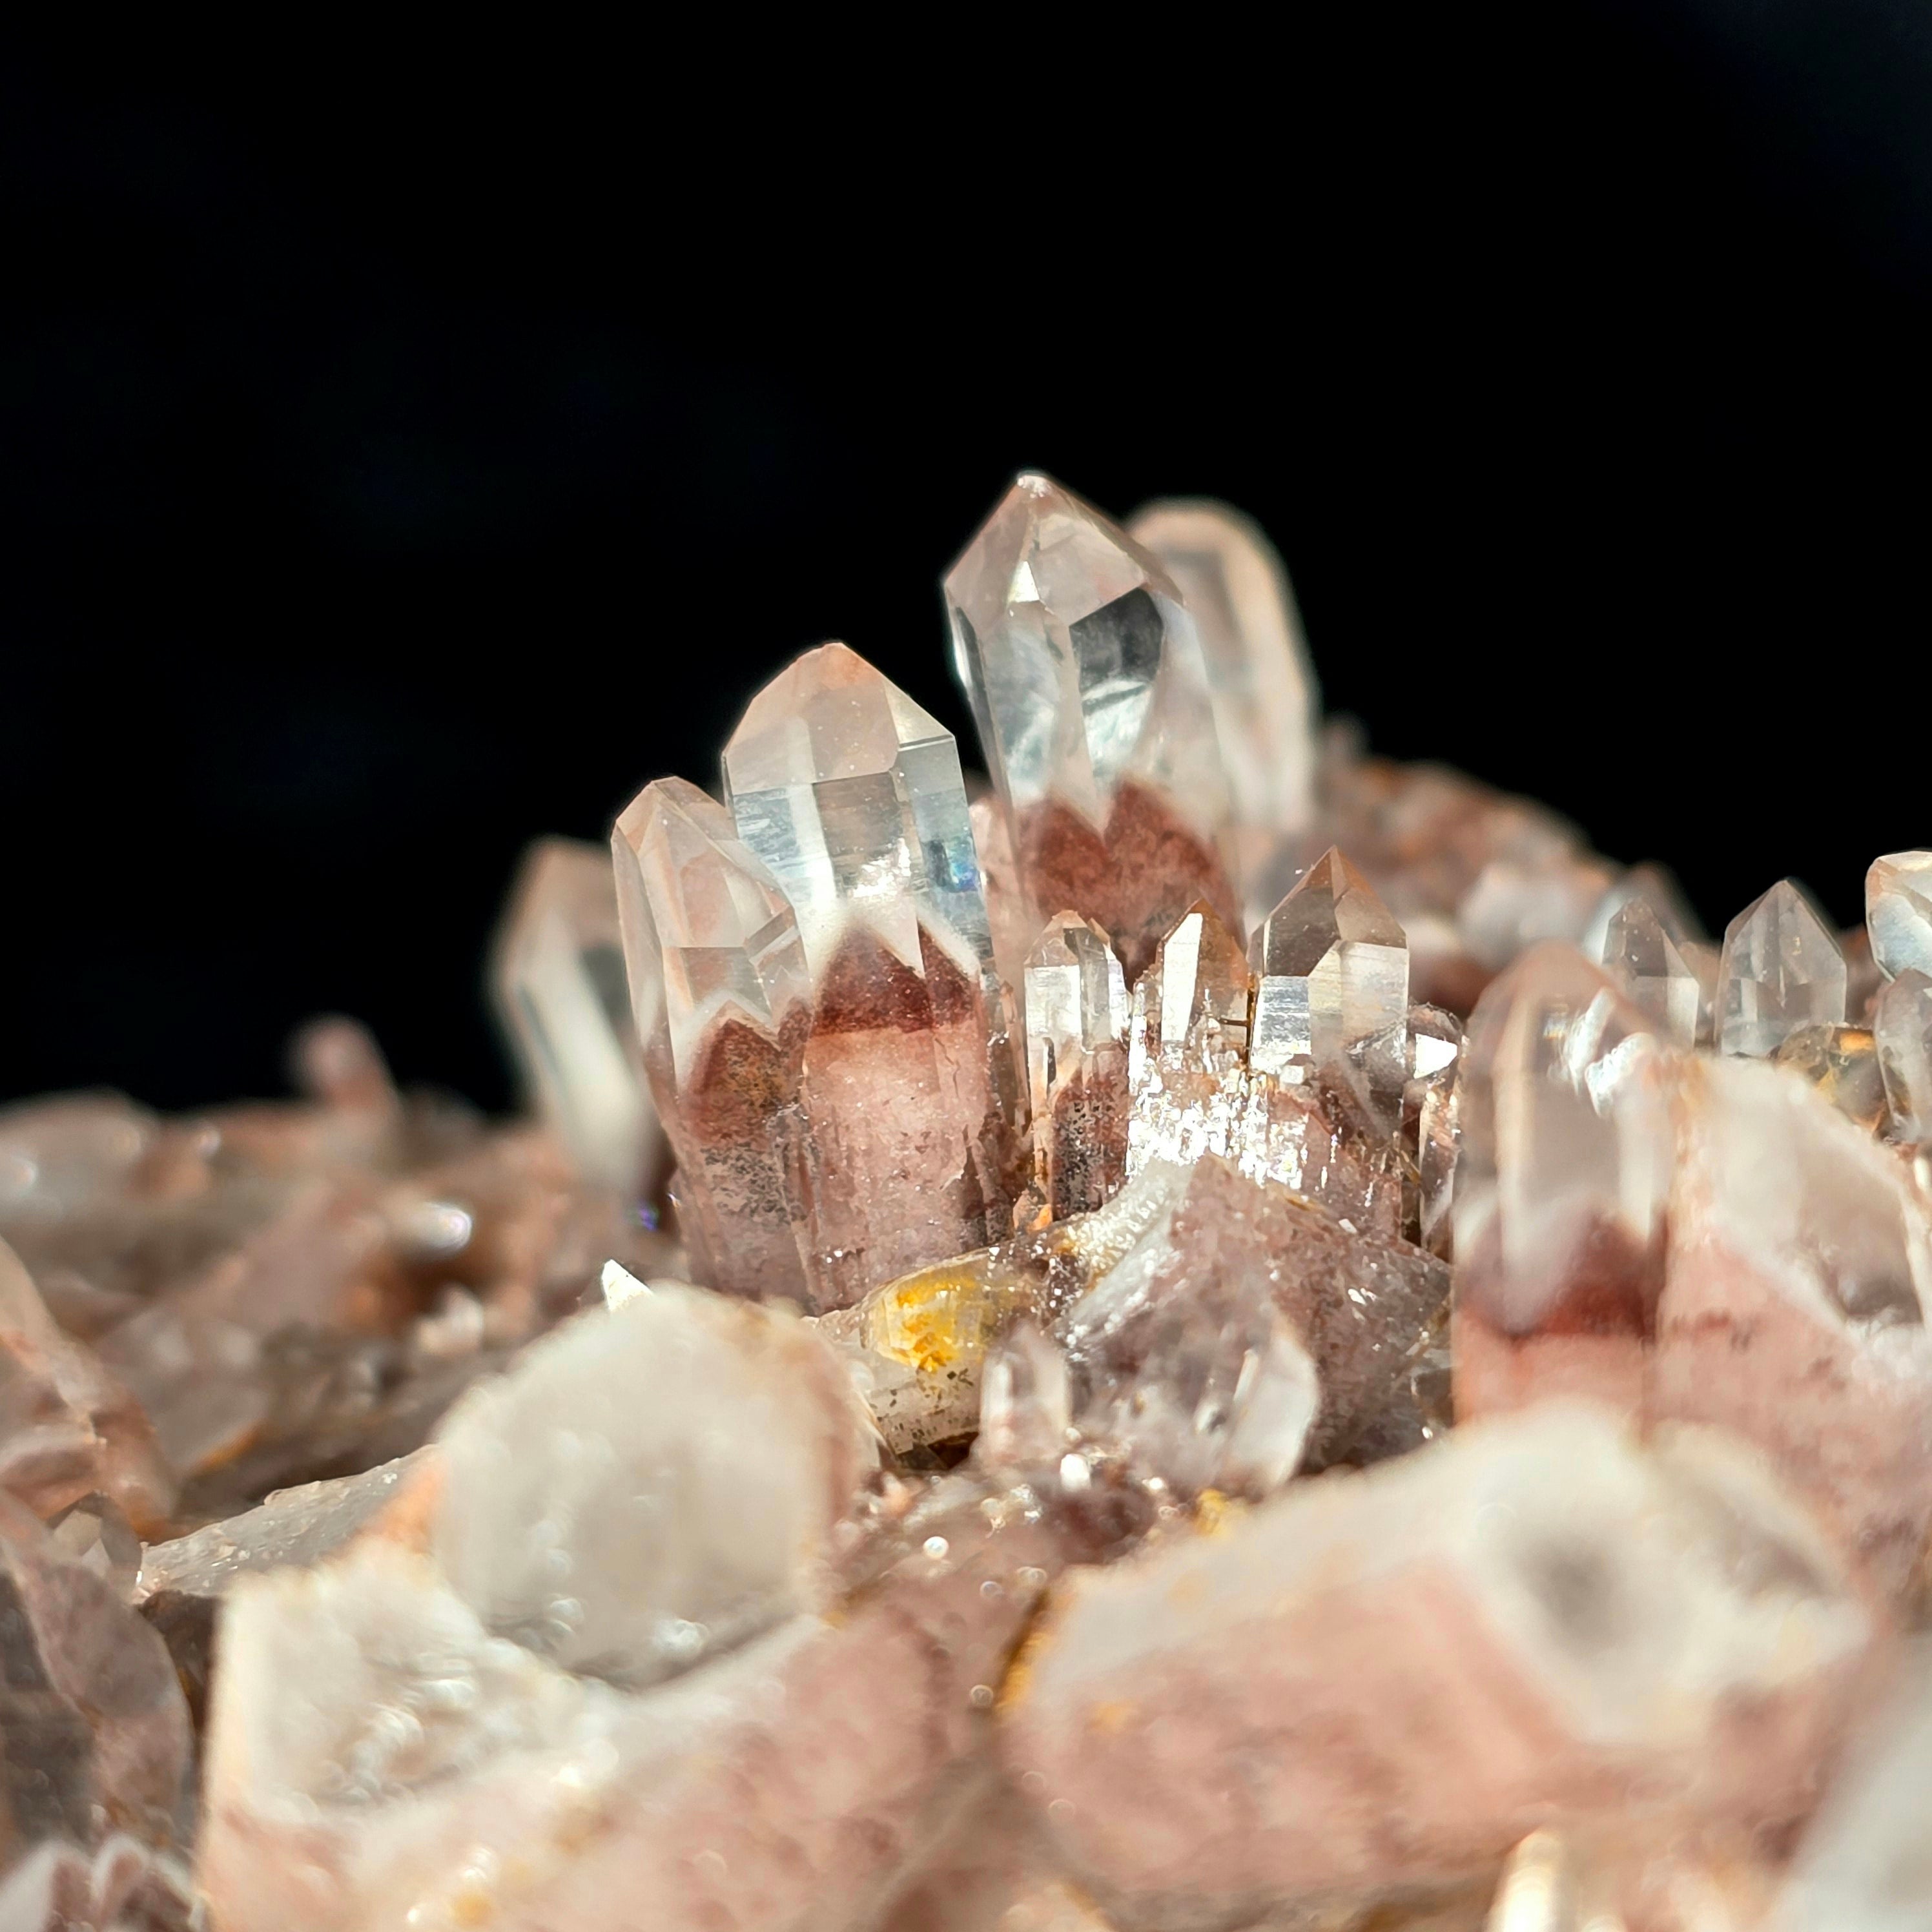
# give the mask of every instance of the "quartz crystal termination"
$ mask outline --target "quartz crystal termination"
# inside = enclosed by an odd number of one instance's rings
[[[804,1043],[811,1022],[810,977],[794,913],[772,876],[739,840],[729,813],[698,787],[670,778],[648,784],[616,822],[613,846],[626,963],[653,1096],[679,1166],[675,1201],[694,1270],[711,1286],[746,1295],[806,1297],[806,1274],[787,1187],[782,1122],[797,1105]]]
[[[1732,920],[1724,936],[1718,993],[1717,1046],[1725,1054],[1767,1057],[1802,1027],[1840,1024],[1846,1019],[1846,964],[1837,939],[1795,884],[1782,880]]]
[[[599,848],[573,839],[539,839],[525,856],[496,943],[490,978],[499,1015],[519,1063],[526,1091],[587,1180],[634,1196],[652,1182],[663,1139],[652,1106],[626,986],[622,940],[608,860]]]
[[[1358,871],[1331,848],[1270,912],[1251,943],[1250,957],[1257,980],[1249,1049],[1250,1068],[1280,1078],[1304,1062],[1358,1096],[1374,1126],[1391,1136],[1396,1129],[1408,1072],[1408,957],[1405,933]]]
[[[814,1305],[838,1307],[920,1263],[981,1244],[1003,1228],[1010,1198],[1000,1078],[1007,1048],[994,1037],[1001,998],[957,748],[952,735],[861,658],[836,643],[804,654],[752,700],[723,755],[726,791],[739,838],[770,873],[793,910],[811,976],[811,1022],[803,1042],[795,1112],[789,1116],[788,1174]]]
[[[1932,851],[1914,850],[1885,854],[1875,860],[1868,872],[1866,886],[1867,922],[1873,957],[1881,971],[1889,979],[1911,969],[1932,975]]]
[[[944,580],[956,670],[968,693],[1010,827],[1022,888],[1036,922],[1072,908],[1109,933],[1131,983],[1146,966],[1160,938],[1194,901],[1204,898],[1234,923],[1231,806],[1201,639],[1174,581],[1156,558],[1098,512],[1044,476],[1021,476]]]
[[[1231,795],[1244,895],[1251,908],[1270,905],[1286,887],[1297,844],[1312,826],[1316,812],[1318,688],[1288,577],[1278,554],[1253,521],[1225,505],[1202,500],[1171,500],[1146,505],[1127,524],[1127,532],[1165,566],[1196,622]]]

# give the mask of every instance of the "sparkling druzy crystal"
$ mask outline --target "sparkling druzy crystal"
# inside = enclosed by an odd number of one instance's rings
[[[1917,850],[1886,854],[1873,862],[1866,878],[1867,926],[1873,956],[1880,970],[1889,977],[1912,968],[1932,975],[1932,851]]]
[[[972,704],[990,770],[1009,818],[1021,880],[1036,919],[1068,906],[1098,922],[1116,944],[1131,982],[1174,920],[1196,898],[1207,898],[1232,920],[1238,910],[1230,878],[1231,806],[1202,643],[1175,584],[1158,560],[1103,515],[1047,478],[1022,475],[944,580],[957,670]]]
[[[772,875],[738,839],[729,813],[698,787],[673,778],[648,784],[616,822],[612,844],[626,960],[652,1094],[678,1164],[680,1222],[697,1268],[712,1285],[744,1294],[806,1294],[806,1275],[784,1184],[783,1150],[774,1122],[796,1096],[803,1043],[810,1017],[810,977],[794,913]]]
[[[1405,933],[1357,869],[1331,848],[1273,910],[1251,942],[1250,958],[1257,980],[1248,1062],[1253,1070],[1280,1076],[1300,1060],[1337,1080],[1352,1076],[1382,1126],[1393,1132],[1407,1074],[1408,954]]]
[[[1198,632],[1233,810],[1244,896],[1252,905],[1262,890],[1263,909],[1280,894],[1276,880],[1315,818],[1318,692],[1287,574],[1274,548],[1252,520],[1223,503],[1175,499],[1146,505],[1127,524],[1128,534],[1161,561],[1181,593]]]
[[[1909,967],[1888,982],[1879,995],[1874,1019],[1873,1033],[1894,1135],[1900,1140],[1920,1145],[1932,1141],[1932,976]]]
[[[1588,1406],[1559,1404],[1464,1431],[1376,1470],[1296,1486],[1207,1535],[1172,1539],[1130,1562],[1071,1574],[1058,1592],[1004,1709],[1004,1754],[1072,1875],[1128,1924],[1370,1924],[1342,1909],[1420,1904],[1464,1882],[1492,1883],[1513,1847],[1537,1826],[1666,1844],[1701,1829],[1788,1830],[1814,1802],[1817,1760],[1837,1742],[1874,1631],[1829,1543],[1749,1452],[1701,1431],[1641,1448]]]
[[[568,838],[539,839],[526,854],[495,943],[491,975],[493,994],[530,1098],[587,1179],[633,1196],[651,1182],[662,1139],[644,1073],[628,991],[609,854],[596,847]]]
[[[1725,1054],[1768,1057],[1791,1034],[1808,1024],[1842,1023],[1846,1018],[1846,966],[1837,939],[1798,887],[1790,880],[1780,881],[1732,920],[1725,934],[1717,998],[1717,1046]]]
[[[1028,1065],[1034,1129],[1034,1179],[1054,1219],[1098,1208],[1118,1190],[1125,1177],[1128,1088],[1125,1044],[1130,1010],[1122,969],[1103,932],[1075,913],[1051,920],[1028,958],[1024,981]]]
[[[1553,944],[1535,948],[1490,986],[1472,1016],[1460,1063],[1460,1158],[1455,1179],[1454,1239],[1458,1266],[1456,1402],[1459,1418],[1516,1404],[1554,1385],[1611,1396],[1621,1376],[1634,1391],[1661,1277],[1665,1207],[1671,1168],[1669,1060],[1648,1019],[1573,948]]]

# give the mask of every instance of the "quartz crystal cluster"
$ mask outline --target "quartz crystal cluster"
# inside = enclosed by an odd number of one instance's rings
[[[1879,1932],[1932,1925],[1932,851],[1872,862],[1864,930],[1840,935],[1787,880],[1707,940],[1664,872],[1610,864],[1552,814],[1442,768],[1377,760],[1319,707],[1286,572],[1252,523],[1211,502],[1156,502],[1121,526],[1050,479],[1024,475],[944,579],[944,611],[989,783],[931,713],[842,644],[807,652],[749,701],[711,790],[677,776],[645,784],[599,848],[542,841],[513,888],[490,978],[530,1111],[493,1126],[447,1098],[398,1093],[367,1035],[332,1019],[297,1039],[298,1100],[164,1120],[112,1094],[66,1095],[0,1111],[0,1932]]]

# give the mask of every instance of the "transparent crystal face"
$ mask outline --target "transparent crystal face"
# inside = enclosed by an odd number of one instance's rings
[[[1029,1040],[1050,1042],[1059,1058],[1068,1059],[1108,1042],[1124,1042],[1128,1017],[1128,999],[1120,964],[1100,929],[1074,913],[1060,914],[1048,922],[1028,960],[1024,982],[1026,1025]]]
[[[1868,872],[1866,886],[1867,924],[1874,959],[1889,977],[1912,969],[1932,974],[1932,851],[1916,850],[1884,855],[1874,862]]]
[[[1616,913],[1634,901],[1641,900],[1649,906],[1668,938],[1680,949],[1686,940],[1696,938],[1701,929],[1672,875],[1661,866],[1647,863],[1633,867],[1616,879],[1599,899],[1577,943],[1579,950],[1594,962],[1608,964],[1609,924]]]
[[[1658,1228],[1668,1187],[1672,1145],[1667,1090],[1651,1022],[1574,948],[1554,943],[1536,947],[1486,989],[1472,1016],[1461,1058],[1460,1113],[1462,1152],[1454,1180],[1454,1239],[1459,1261],[1466,1264],[1482,1251],[1493,1306],[1509,1328],[1526,1331],[1567,1287],[1588,1244],[1609,1232],[1640,1252],[1648,1250]]]
[[[582,1172],[606,1184],[627,1190],[638,1186],[655,1131],[625,980],[617,910],[608,856],[596,847],[554,838],[538,842],[527,857],[496,950],[493,989],[530,1089]]]
[[[1617,909],[1607,922],[1602,956],[1606,970],[1634,1004],[1648,1016],[1662,1035],[1686,1048],[1694,1046],[1697,1040],[1702,994],[1697,976],[1678,950],[1669,926],[1650,901],[1640,896],[1631,897]]]
[[[772,1037],[792,1006],[809,998],[810,980],[795,916],[777,881],[736,836],[729,812],[698,787],[673,778],[650,784],[618,819],[612,838],[624,951],[640,1030],[664,1029],[679,1083],[692,1076],[706,1032],[727,1014]]]
[[[1287,575],[1274,548],[1252,522],[1222,503],[1175,500],[1149,504],[1130,521],[1127,533],[1161,561],[1180,592],[1198,633],[1237,822],[1288,833],[1304,830],[1314,817],[1315,725],[1319,708],[1316,682]]]
[[[958,674],[970,698],[992,774],[1010,808],[1023,810],[1053,796],[1103,830],[1117,790],[1129,778],[1160,786],[1201,831],[1211,835],[1228,822],[1228,802],[1199,636],[1174,585],[1156,560],[1100,513],[1043,476],[1022,475],[944,580]]]
[[[1408,954],[1404,932],[1354,866],[1331,848],[1281,902],[1254,937],[1250,953],[1258,976],[1250,1059],[1254,1070],[1281,1076],[1298,1059],[1335,1072],[1357,1064],[1381,1074],[1372,1083],[1384,1100],[1399,1101],[1407,1070],[1405,1022],[1408,1003]],[[1362,1058],[1367,1042],[1385,1034],[1389,1052]]]
[[[1157,1021],[1159,1046],[1170,1049],[1182,1046],[1203,1018],[1212,1018],[1237,1046],[1246,1039],[1252,982],[1238,943],[1213,908],[1198,904],[1188,912],[1162,941],[1146,978],[1149,1015]]]
[[[1894,1137],[1921,1145],[1932,1140],[1932,976],[1916,968],[1906,968],[1890,981],[1880,993],[1874,1017],[1873,1034]]]
[[[1791,1034],[1808,1024],[1842,1023],[1846,1018],[1846,965],[1836,938],[1792,881],[1782,880],[1733,920],[1726,932],[1720,968],[1716,1018],[1718,1048],[1725,1054],[1767,1057]]]
[[[975,981],[991,968],[992,943],[956,744],[950,734],[854,652],[836,643],[803,654],[754,698],[724,750],[726,794],[738,837],[772,874],[796,914],[800,934],[814,973],[823,974],[848,928],[862,923],[906,965],[922,970],[921,928]]]

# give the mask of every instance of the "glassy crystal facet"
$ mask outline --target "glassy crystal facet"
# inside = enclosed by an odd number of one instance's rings
[[[1276,907],[1252,940],[1250,958],[1258,977],[1249,1063],[1256,1071],[1280,1076],[1301,1060],[1332,1076],[1358,1066],[1388,1130],[1393,1132],[1407,1072],[1408,952],[1404,932],[1359,872],[1332,848]]]
[[[651,1103],[628,995],[609,854],[573,839],[539,840],[525,856],[496,945],[492,974],[494,994],[531,1096],[586,1178],[634,1196],[650,1180],[662,1138]]]
[[[1034,1129],[1035,1178],[1055,1219],[1100,1207],[1125,1179],[1127,1100],[1126,1046],[1129,1004],[1122,970],[1103,933],[1076,914],[1067,913],[1051,920],[1028,960],[1024,979],[1028,1055]]]
[[[1718,992],[1717,1046],[1722,1054],[1768,1057],[1787,1036],[1804,1025],[1842,1023],[1846,1018],[1846,968],[1837,938],[1796,885],[1788,879],[1777,884],[1732,921],[1725,934]]]
[[[678,1163],[680,1218],[696,1266],[711,1285],[747,1294],[805,1293],[804,1268],[794,1230],[776,1118],[796,1100],[805,1035],[810,1024],[811,979],[794,914],[774,878],[738,838],[729,813],[698,788],[674,778],[649,784],[616,821],[613,843],[626,961],[652,1091]]]
[[[1932,975],[1932,851],[1917,850],[1886,854],[1873,862],[1866,880],[1867,924],[1873,955],[1879,967],[1889,977],[1912,968]]]
[[[1100,513],[1046,477],[1028,474],[1018,479],[945,579],[957,670],[970,700],[992,775],[1012,824],[1013,848],[1036,918],[1070,906],[1108,932],[1132,980],[1172,922],[1197,898],[1235,915],[1225,850],[1232,812],[1199,637],[1174,584],[1156,559]]]
[[[1696,974],[1680,952],[1674,935],[1653,904],[1642,896],[1634,896],[1613,913],[1606,923],[1601,958],[1606,970],[1636,1007],[1648,1015],[1661,1035],[1688,1048],[1697,1042],[1701,992]]]

